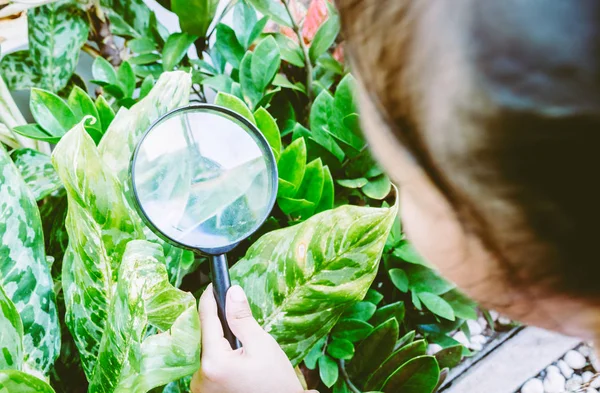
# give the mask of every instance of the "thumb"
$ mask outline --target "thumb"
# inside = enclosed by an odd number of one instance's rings
[[[243,290],[240,286],[236,285],[231,287],[227,293],[226,308],[227,320],[232,332],[239,340],[247,351],[252,352],[254,348],[261,347],[264,342],[264,337],[268,335],[253,317],[247,298]]]

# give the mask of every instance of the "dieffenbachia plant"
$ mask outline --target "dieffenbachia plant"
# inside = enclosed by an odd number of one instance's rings
[[[42,377],[47,375],[60,350],[60,332],[52,280],[45,252],[40,214],[34,197],[3,147],[0,144],[0,284],[19,312],[23,328],[23,368]]]

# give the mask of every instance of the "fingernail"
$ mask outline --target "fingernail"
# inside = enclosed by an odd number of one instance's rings
[[[232,286],[229,290],[230,297],[233,302],[242,303],[246,301],[246,298],[245,294],[243,290],[240,286],[236,285]]]

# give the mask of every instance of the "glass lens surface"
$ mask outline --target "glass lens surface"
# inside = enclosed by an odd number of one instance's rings
[[[164,235],[178,243],[194,248],[207,249],[223,247],[237,243],[255,231],[269,214],[276,189],[271,171],[274,165],[269,147],[264,145],[258,135],[242,122],[228,114],[204,108],[191,108],[175,112],[155,124],[140,143],[132,167],[132,180],[139,206],[149,222]]]

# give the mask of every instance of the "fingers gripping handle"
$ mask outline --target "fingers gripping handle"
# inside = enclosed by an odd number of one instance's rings
[[[218,307],[218,314],[223,327],[224,336],[230,343],[233,349],[236,349],[241,347],[240,343],[230,330],[226,317],[226,294],[231,285],[228,267],[227,259],[225,254],[211,256],[211,269],[213,288]]]

